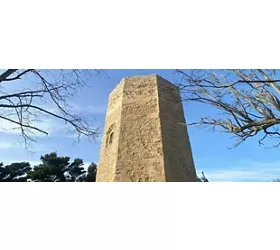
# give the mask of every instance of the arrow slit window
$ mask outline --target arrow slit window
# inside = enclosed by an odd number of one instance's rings
[[[115,124],[112,124],[109,128],[106,134],[106,146],[107,146],[113,142],[114,134],[114,132]]]

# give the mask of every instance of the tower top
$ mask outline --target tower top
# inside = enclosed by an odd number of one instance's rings
[[[121,80],[113,90],[111,91],[110,95],[110,97],[113,92],[118,91],[119,87],[120,86],[126,82],[133,82],[135,86],[136,85],[139,85],[144,82],[147,83],[150,81],[150,82],[155,81],[160,84],[164,84],[168,86],[172,89],[179,91],[179,87],[174,84],[170,82],[166,79],[157,74],[148,74],[146,75],[128,76],[121,79]]]
[[[119,82],[123,82],[121,81],[128,79],[137,80],[138,77],[138,79],[145,78],[157,78],[162,80],[171,85],[175,87],[177,87],[176,85],[170,82],[166,79],[159,75],[155,73],[152,74],[142,75],[133,76],[129,76],[122,78],[123,79]]]

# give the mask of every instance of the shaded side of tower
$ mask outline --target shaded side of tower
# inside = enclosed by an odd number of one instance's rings
[[[134,77],[124,78],[121,82],[110,95],[106,118],[97,177],[97,181],[130,181],[134,182],[145,181],[196,181],[196,176],[186,126],[182,125],[185,121],[178,88],[164,79],[156,75]]]
[[[197,179],[190,142],[185,119],[180,94],[179,88],[158,75],[157,80],[159,97],[159,113],[161,125],[162,137],[163,151],[165,175],[165,181],[189,181],[197,181]]]
[[[107,182],[114,182],[115,180],[117,159],[119,143],[120,129],[121,115],[123,94],[124,82],[124,78],[110,94],[108,103],[105,123],[104,132],[101,144],[100,157],[98,165],[97,177],[96,181]]]

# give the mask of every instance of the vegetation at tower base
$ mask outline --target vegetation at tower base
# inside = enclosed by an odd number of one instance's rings
[[[24,182],[28,181],[39,182],[95,182],[97,165],[93,162],[86,171],[83,166],[83,161],[80,159],[76,159],[72,162],[70,162],[70,157],[63,157],[57,156],[57,153],[52,153],[41,156],[41,164],[32,168],[28,162],[23,162],[13,163],[4,167],[2,162],[0,165],[0,182]]]
[[[9,165],[3,166],[3,163],[0,163],[0,181],[13,182],[22,182],[27,181],[27,175],[31,170],[30,164],[27,162],[16,162],[18,163],[13,163]]]
[[[233,70],[174,70],[180,77],[178,84],[181,90],[183,101],[201,103],[212,107],[217,110],[221,111],[221,115],[202,117],[200,121],[193,122],[192,125],[205,126],[209,126],[215,128],[220,128],[225,132],[232,134],[238,139],[234,146],[237,146],[249,138],[256,137],[259,139],[259,144],[262,145],[268,138],[272,139],[272,146],[280,146],[280,134],[279,130],[280,118],[280,70],[245,69],[247,70],[235,69]]]
[[[58,157],[56,153],[51,153],[41,157],[42,164],[34,167],[33,172],[32,170],[27,176],[33,181],[58,181],[62,182],[71,181],[75,181],[86,172],[82,166],[84,162],[80,159],[76,159],[70,164],[70,157]]]
[[[0,97],[0,123],[7,124],[7,128],[17,129],[20,133],[27,148],[30,142],[35,141],[34,134],[41,134],[46,135],[50,132],[43,125],[46,117],[63,121],[78,136],[95,137],[97,133],[96,127],[86,118],[79,115],[75,114],[71,108],[71,98],[76,94],[79,89],[85,86],[85,82],[88,77],[93,74],[101,74],[102,70],[46,70],[24,69],[8,69],[6,70],[0,70],[0,84],[1,88]]]
[[[197,181],[200,182],[209,182],[209,181],[205,176],[203,171],[202,170],[202,175],[200,178],[199,176]]]
[[[89,182],[95,182],[96,180],[97,169],[97,165],[95,163],[91,163],[91,164],[88,168],[88,174],[86,176],[86,181]]]

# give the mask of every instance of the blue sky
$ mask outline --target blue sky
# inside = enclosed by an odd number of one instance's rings
[[[46,137],[41,136],[37,138],[38,143],[33,143],[33,151],[36,153],[31,154],[18,143],[21,139],[17,131],[11,130],[5,130],[10,125],[1,123],[0,128],[0,161],[7,163],[15,161],[29,161],[34,164],[38,163],[40,156],[47,153],[55,151],[60,155],[74,158],[78,157],[83,159],[86,165],[93,161],[98,163],[101,138],[105,119],[107,102],[109,94],[123,77],[156,73],[174,83],[178,78],[172,70],[150,70],[107,70],[107,74],[110,78],[99,76],[93,76],[89,78],[87,84],[90,86],[80,90],[72,101],[75,108],[74,111],[79,113],[94,120],[101,132],[100,137],[93,141],[83,139],[79,143],[75,143],[72,135],[65,133],[65,128],[63,124],[55,120],[47,119],[41,125],[49,131],[50,135]],[[256,138],[247,141],[234,149],[228,149],[236,142],[228,134],[217,132],[213,132],[209,129],[205,129],[189,126],[188,128],[196,167],[198,174],[203,170],[210,181],[270,181],[275,178],[280,178],[280,160],[278,157],[279,148],[272,148],[260,147]],[[196,121],[202,116],[216,113],[208,107],[195,104],[184,104],[185,119],[189,122]]]

